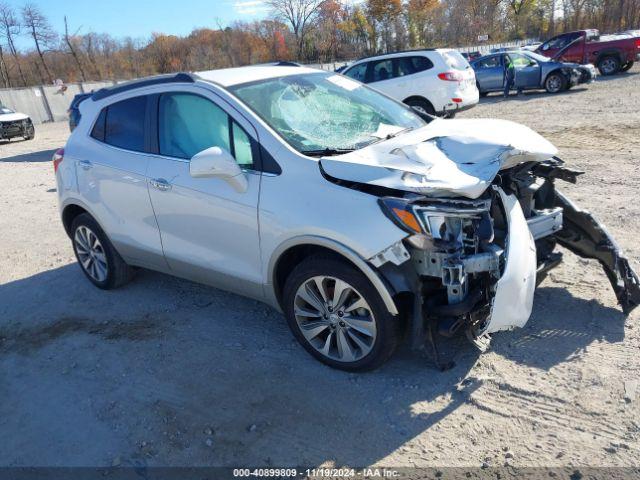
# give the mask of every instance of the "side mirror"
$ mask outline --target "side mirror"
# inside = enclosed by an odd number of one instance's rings
[[[218,147],[211,147],[200,152],[192,157],[190,163],[190,175],[195,178],[206,178],[215,177],[220,178],[228,182],[237,192],[242,193],[246,192],[248,187],[248,183],[246,178],[236,161],[229,152],[222,148]]]

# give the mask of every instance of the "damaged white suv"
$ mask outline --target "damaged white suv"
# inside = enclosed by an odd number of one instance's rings
[[[609,234],[590,214],[579,209],[554,188],[555,180],[574,182],[579,173],[563,166],[553,145],[528,128],[504,120],[425,120],[411,109],[347,77],[296,66],[272,65],[149,78],[99,91],[80,105],[81,120],[65,147],[54,155],[62,220],[84,273],[98,288],[111,289],[131,279],[135,266],[158,270],[259,299],[283,311],[296,338],[312,355],[329,365],[346,370],[372,369],[389,358],[407,329],[414,347],[435,342],[438,335],[465,333],[477,345],[484,348],[491,333],[525,325],[530,316],[535,286],[561,258],[554,250],[557,243],[582,256],[599,260],[609,277],[622,308],[628,312],[640,302],[639,280]]]

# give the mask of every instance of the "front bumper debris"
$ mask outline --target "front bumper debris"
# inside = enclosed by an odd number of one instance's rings
[[[604,226],[597,221],[590,212],[580,209],[561,193],[555,190],[555,204],[563,210],[564,228],[554,236],[561,245],[582,257],[599,260],[612,286],[618,301],[626,315],[640,304],[640,282],[637,275],[631,267],[628,260]]]

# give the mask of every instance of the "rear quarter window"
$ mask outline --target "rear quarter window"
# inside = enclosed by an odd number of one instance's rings
[[[398,76],[402,76],[409,75],[427,70],[432,68],[433,64],[430,59],[423,56],[409,56],[405,57],[398,57]]]
[[[466,59],[457,51],[447,51],[441,53],[444,60],[448,67],[453,69],[460,70],[465,70],[470,66]]]

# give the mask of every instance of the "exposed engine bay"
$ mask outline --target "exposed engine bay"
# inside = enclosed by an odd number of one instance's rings
[[[406,238],[370,259],[397,294],[410,293],[413,300],[410,309],[413,346],[420,346],[437,334],[449,336],[462,332],[481,350],[486,349],[491,333],[524,326],[531,315],[535,288],[563,258],[556,250],[557,244],[582,257],[598,260],[606,272],[621,307],[626,314],[640,304],[640,281],[627,260],[605,228],[588,212],[581,210],[556,189],[556,180],[575,183],[582,172],[567,168],[550,143],[528,128],[508,122],[488,121],[493,128],[479,133],[471,129],[486,121],[466,120],[437,120],[427,126],[414,144],[385,145],[382,153],[357,151],[359,157],[352,163],[345,157],[320,161],[324,177],[341,185],[376,195],[383,212],[408,234]]]

